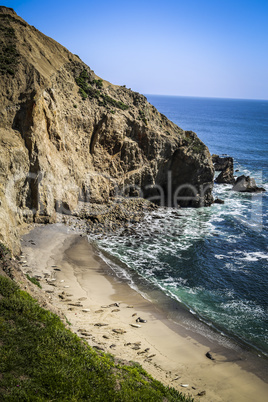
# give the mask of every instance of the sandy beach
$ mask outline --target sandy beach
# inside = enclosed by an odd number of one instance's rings
[[[202,401],[261,402],[267,401],[268,385],[264,380],[267,372],[260,370],[262,376],[249,369],[251,363],[242,355],[234,351],[232,359],[228,359],[228,353],[217,345],[211,345],[210,341],[197,336],[169,320],[157,306],[144,298],[123,281],[118,279],[113,272],[96,253],[85,237],[61,224],[38,226],[22,238],[22,271],[39,278],[43,289],[52,304],[62,311],[70,324],[70,329],[88,341],[89,345],[110,353],[119,358],[139,362],[153,376],[165,384],[173,387]],[[211,352],[215,361],[205,356],[207,352]],[[138,317],[147,322],[135,322]]]

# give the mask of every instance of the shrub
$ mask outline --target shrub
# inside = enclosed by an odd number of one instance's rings
[[[32,277],[30,277],[27,273],[26,275],[27,279],[40,288],[42,288],[41,284],[40,283],[36,278]]]
[[[118,101],[106,94],[100,91],[103,87],[103,81],[100,79],[95,79],[91,82],[88,74],[86,70],[83,70],[80,74],[75,80],[80,89],[79,90],[81,95],[84,100],[88,97],[92,99],[97,99],[100,106],[106,106],[110,105],[114,107],[118,108],[122,110],[127,110],[129,107],[121,101]],[[94,88],[93,85],[95,85],[98,89]]]

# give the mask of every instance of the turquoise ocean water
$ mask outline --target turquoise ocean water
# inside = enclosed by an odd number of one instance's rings
[[[230,185],[214,185],[214,196],[225,200],[225,204],[198,209],[179,209],[176,214],[173,209],[162,209],[146,216],[146,225],[142,224],[135,229],[135,234],[126,236],[114,235],[94,239],[110,264],[117,274],[125,277],[133,287],[139,287],[138,282],[143,283],[143,294],[151,286],[163,293],[171,300],[175,300],[185,307],[193,315],[226,336],[236,339],[251,348],[268,355],[268,227],[268,101],[179,97],[147,95],[148,101],[175,123],[183,129],[195,131],[212,153],[229,155],[233,157],[236,175],[246,174],[255,178],[258,185],[266,188],[267,192],[262,195],[239,194],[232,191]],[[112,263],[116,257],[117,264]]]

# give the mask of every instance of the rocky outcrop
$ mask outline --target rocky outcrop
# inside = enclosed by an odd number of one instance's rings
[[[234,184],[235,180],[233,173],[234,173],[233,162],[233,158],[231,157],[221,157],[218,155],[212,155],[212,158],[215,170],[221,172],[217,177],[215,181],[216,183],[221,184]]]
[[[224,200],[217,198],[214,200],[214,204],[220,204],[221,205],[225,203]]]
[[[267,191],[263,188],[256,185],[255,179],[248,176],[242,175],[237,178],[233,187],[232,190],[239,192],[243,192],[256,193],[264,192]]]
[[[212,156],[212,160],[214,165],[215,171],[224,171],[231,162],[233,165],[233,158],[231,157],[225,156],[221,156],[214,154]]]
[[[210,205],[213,201],[211,192],[214,172],[211,156],[207,148],[193,132],[184,131],[171,122],[148,103],[145,97],[124,87],[115,86],[101,79],[75,55],[25,22],[11,9],[0,7],[1,40],[0,45],[0,219],[0,240],[16,250],[17,227],[25,222],[53,222],[56,211],[67,214],[77,210],[79,203],[107,203],[119,196],[140,196],[165,205],[197,206]]]

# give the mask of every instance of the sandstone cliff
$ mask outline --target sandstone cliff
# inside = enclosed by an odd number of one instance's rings
[[[124,87],[115,86],[101,79],[75,55],[59,44],[22,20],[12,9],[0,6],[0,223],[0,240],[16,251],[17,226],[24,222],[51,220],[58,208],[67,213],[76,210],[79,200],[95,203],[105,203],[121,192],[125,195],[150,197],[164,195],[164,202],[168,205],[174,204],[173,195],[179,186],[186,184],[194,186],[196,193],[189,187],[180,189],[179,196],[191,196],[178,201],[181,206],[210,205],[212,201],[211,188],[213,180],[214,169],[209,151],[193,132],[185,132],[170,121],[147,102],[145,97]]]

